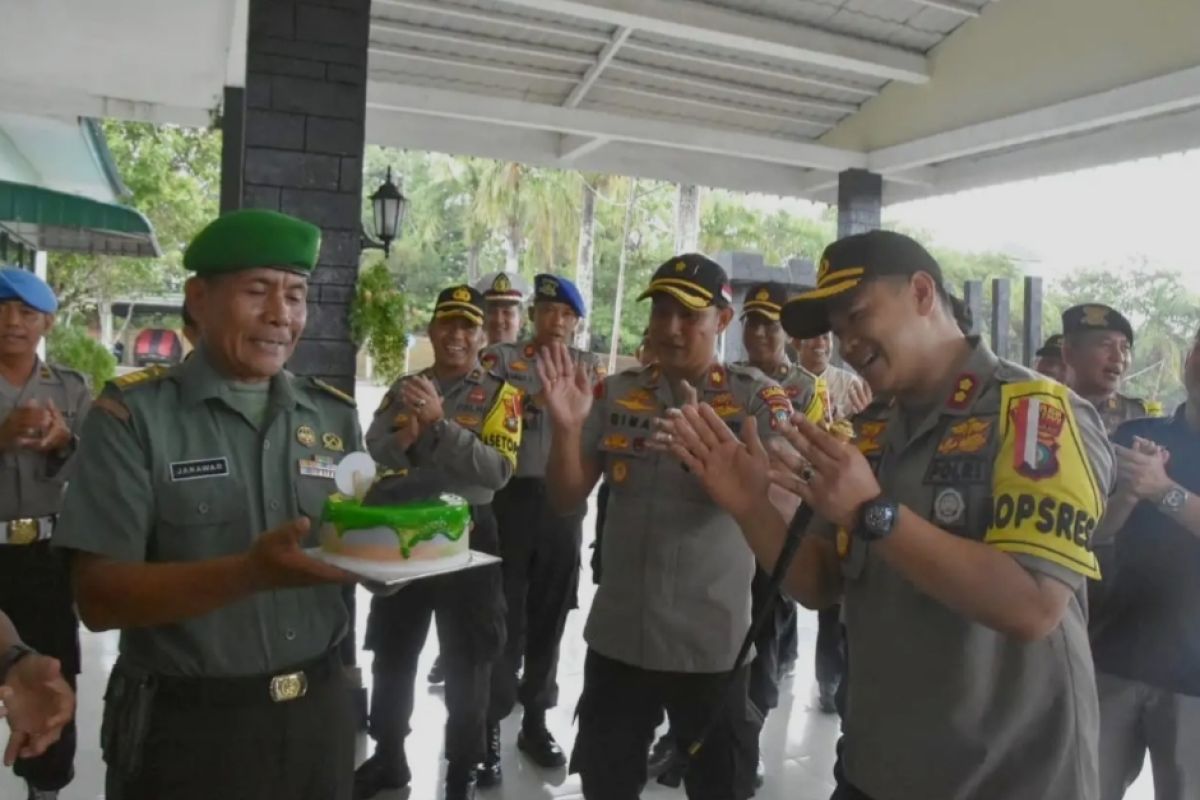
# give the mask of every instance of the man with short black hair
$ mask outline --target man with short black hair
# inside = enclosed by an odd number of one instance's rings
[[[1054,334],[1047,338],[1044,344],[1036,352],[1036,359],[1034,365],[1034,370],[1065,384],[1072,385],[1071,372],[1063,358],[1063,334]]]

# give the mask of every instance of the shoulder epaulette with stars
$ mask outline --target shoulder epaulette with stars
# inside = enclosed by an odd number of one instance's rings
[[[355,408],[357,407],[355,399],[344,392],[320,379],[311,378],[313,385],[328,394]]]

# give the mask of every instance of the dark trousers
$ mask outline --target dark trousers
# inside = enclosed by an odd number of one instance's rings
[[[500,567],[493,565],[417,581],[389,596],[373,598],[367,629],[366,647],[375,652],[370,719],[371,736],[378,742],[377,752],[391,767],[404,763],[404,740],[411,731],[410,721],[414,706],[414,690],[419,656],[425,644],[432,618],[436,615],[442,667],[445,673],[445,699],[448,715],[445,733],[445,753],[450,762],[473,766],[485,756],[485,733],[492,667],[501,650],[505,636],[505,608]],[[494,554],[498,548],[495,516],[487,505],[472,508],[475,526],[471,533],[473,549]]]
[[[692,760],[683,780],[689,800],[742,800],[752,796],[758,750],[747,702],[748,670],[743,667],[733,687],[722,695],[726,675],[662,672],[641,669],[607,658],[590,649],[586,657],[583,690],[577,710],[579,728],[570,768],[581,775],[584,798],[588,800],[637,800],[647,779],[647,752],[665,708],[681,749],[689,746],[701,731],[715,707],[721,708],[720,716],[699,754]]]
[[[543,480],[517,477],[496,495],[493,505],[499,525],[505,600],[507,604],[507,643],[493,670],[490,718],[494,723],[508,716],[518,699],[527,710],[542,711],[555,706],[558,700],[557,670],[560,643],[569,611],[576,607],[581,557],[582,515],[560,516],[551,509]],[[517,676],[523,660],[524,666],[519,686]]]
[[[355,724],[349,689],[337,658],[330,657],[330,675],[320,682],[311,682],[304,697],[288,702],[274,703],[269,698],[254,703],[214,704],[204,700],[159,696],[155,699],[139,773],[132,778],[123,777],[110,765],[105,786],[110,800],[351,800],[355,751]]]
[[[782,592],[769,593],[770,576],[761,569],[756,569],[751,588],[753,617],[757,620],[760,614],[770,605],[768,622],[760,631],[755,641],[756,658],[750,664],[749,697],[763,716],[779,704],[779,681],[787,666],[785,655],[789,629],[794,641],[797,622],[796,602]]]
[[[844,742],[844,736],[836,744],[836,757],[834,766],[835,788],[830,800],[871,800],[873,799],[850,784],[844,775],[842,757]]]
[[[64,677],[74,690],[80,666],[78,622],[74,610],[68,570],[64,557],[51,549],[49,542],[43,541],[28,545],[0,545],[0,610],[9,616],[24,642],[39,652],[59,660]],[[13,771],[38,789],[49,791],[60,790],[71,782],[76,748],[76,727],[73,719],[63,730],[60,739],[38,758],[17,760]]]
[[[824,685],[840,685],[845,681],[846,667],[846,649],[844,628],[840,619],[840,606],[832,606],[818,612],[818,633],[816,647],[815,672],[818,683]]]

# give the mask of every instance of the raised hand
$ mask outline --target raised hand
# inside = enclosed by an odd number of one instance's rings
[[[60,737],[63,728],[75,714],[75,695],[62,676],[59,661],[36,653],[20,659],[9,671],[4,685],[0,686],[0,717],[6,717],[11,731],[4,753],[4,766],[11,766],[17,758],[33,758],[41,754]]]
[[[1134,441],[1134,449],[1115,447],[1117,457],[1118,481],[1128,493],[1139,499],[1157,501],[1175,484],[1166,472],[1167,451],[1150,442],[1139,438]]]
[[[849,389],[848,406],[846,410],[848,416],[853,416],[863,411],[869,406],[873,399],[873,395],[868,385],[859,378],[850,382]]]
[[[42,408],[37,400],[30,400],[13,409],[0,426],[0,450],[18,448],[29,449],[43,438],[51,424],[51,416],[47,410]]]
[[[573,428],[581,427],[593,405],[593,387],[586,368],[573,360],[567,345],[560,343],[554,343],[541,349],[536,365],[542,388],[538,399],[556,425]]]
[[[263,534],[256,539],[246,556],[252,585],[259,590],[302,587],[330,583],[350,583],[356,580],[353,575],[311,557],[304,552],[302,544],[310,529],[310,520],[305,517],[299,517]]]
[[[858,511],[862,504],[877,497],[882,490],[867,460],[856,447],[823,430],[802,415],[798,414],[793,417],[793,429],[782,432],[802,461],[775,471],[771,477],[780,485],[797,494],[819,514],[827,520],[843,527],[852,528],[857,524]]]
[[[416,376],[403,382],[400,388],[400,392],[403,399],[410,408],[422,427],[427,427],[434,424],[444,418],[444,410],[441,398],[436,386],[433,382],[423,376]]]
[[[708,495],[715,503],[735,517],[748,516],[767,502],[770,483],[770,460],[756,429],[756,418],[750,417],[743,421],[740,438],[734,436],[728,426],[708,404],[692,405],[679,409],[671,409],[664,418],[656,421],[658,429],[653,440],[654,447],[671,453],[698,479]]]

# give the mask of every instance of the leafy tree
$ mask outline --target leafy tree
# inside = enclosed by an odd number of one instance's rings
[[[86,328],[76,325],[59,324],[52,329],[47,338],[47,351],[48,359],[51,363],[60,364],[83,373],[88,379],[93,392],[98,394],[105,384],[115,376],[116,359],[109,350],[88,335]]]

